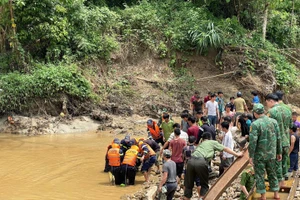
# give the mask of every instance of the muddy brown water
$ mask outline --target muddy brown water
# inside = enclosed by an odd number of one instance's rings
[[[142,174],[138,173],[135,186],[120,187],[110,185],[108,174],[103,172],[104,166],[104,159],[107,145],[113,140],[113,135],[106,132],[87,132],[89,133],[45,135],[34,137],[6,134],[0,134],[0,200],[101,200],[99,199],[110,200],[119,199],[122,195],[132,193],[138,191],[144,181]]]

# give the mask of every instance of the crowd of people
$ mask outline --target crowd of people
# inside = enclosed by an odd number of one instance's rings
[[[268,94],[265,98],[268,110],[267,113],[259,98],[257,92],[252,91],[253,98],[251,102],[252,112],[250,113],[241,92],[237,92],[236,97],[231,97],[226,104],[221,90],[215,94],[210,92],[204,98],[200,97],[199,92],[195,92],[190,101],[190,110],[184,110],[181,114],[181,124],[174,122],[169,114],[164,112],[157,123],[152,119],[147,120],[147,129],[148,135],[147,139],[141,138],[137,139],[131,138],[127,134],[123,140],[114,139],[107,151],[105,172],[111,171],[115,178],[115,185],[134,185],[136,173],[140,167],[146,182],[149,182],[151,168],[155,165],[155,173],[162,175],[158,190],[166,195],[168,200],[173,198],[175,191],[184,188],[184,199],[191,199],[195,183],[199,199],[203,199],[209,188],[208,181],[211,170],[211,160],[216,159],[216,151],[220,152],[220,158],[219,175],[221,176],[229,167],[234,162],[234,158],[243,156],[243,149],[248,142],[250,167],[242,172],[241,189],[242,193],[239,199],[247,199],[248,193],[256,181],[256,192],[261,194],[261,200],[266,199],[265,171],[270,185],[270,190],[274,192],[274,199],[280,199],[278,192],[288,178],[298,170],[299,137],[297,131],[300,126],[300,122],[297,121],[298,114],[294,112],[282,101],[284,95],[280,90],[272,94]],[[233,151],[236,143],[240,148],[239,152]]]

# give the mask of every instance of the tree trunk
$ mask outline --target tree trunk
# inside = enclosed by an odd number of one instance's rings
[[[291,17],[290,28],[293,26],[294,18],[295,17],[294,12],[295,5],[295,1],[293,0],[292,4],[292,8]]]
[[[12,0],[9,0],[9,5],[10,15],[11,21],[12,35],[12,39],[13,37],[11,44],[12,42],[12,46],[11,47],[13,52],[16,48],[16,40],[15,42],[16,38],[15,39],[16,31],[16,25],[14,21],[13,8],[13,4]]]
[[[268,18],[268,11],[269,3],[266,3],[265,6],[263,19],[262,32],[263,33],[262,37],[263,43],[265,43],[266,35],[267,28]]]

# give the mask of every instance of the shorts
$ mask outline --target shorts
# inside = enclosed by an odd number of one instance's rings
[[[230,166],[233,162],[234,161],[234,157],[230,157],[232,158],[226,158],[225,160],[221,159],[221,165],[224,169],[224,166],[226,168]]]
[[[176,173],[179,178],[181,178],[182,172],[183,174],[184,162],[180,162],[182,163],[176,163]]]
[[[141,172],[146,172],[153,166],[156,161],[156,156],[154,155],[148,158],[148,159],[143,161],[143,166],[142,164]]]

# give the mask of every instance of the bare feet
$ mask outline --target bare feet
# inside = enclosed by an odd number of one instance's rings
[[[283,180],[282,181],[281,180],[279,184],[280,188],[281,188],[285,186],[285,182]]]

